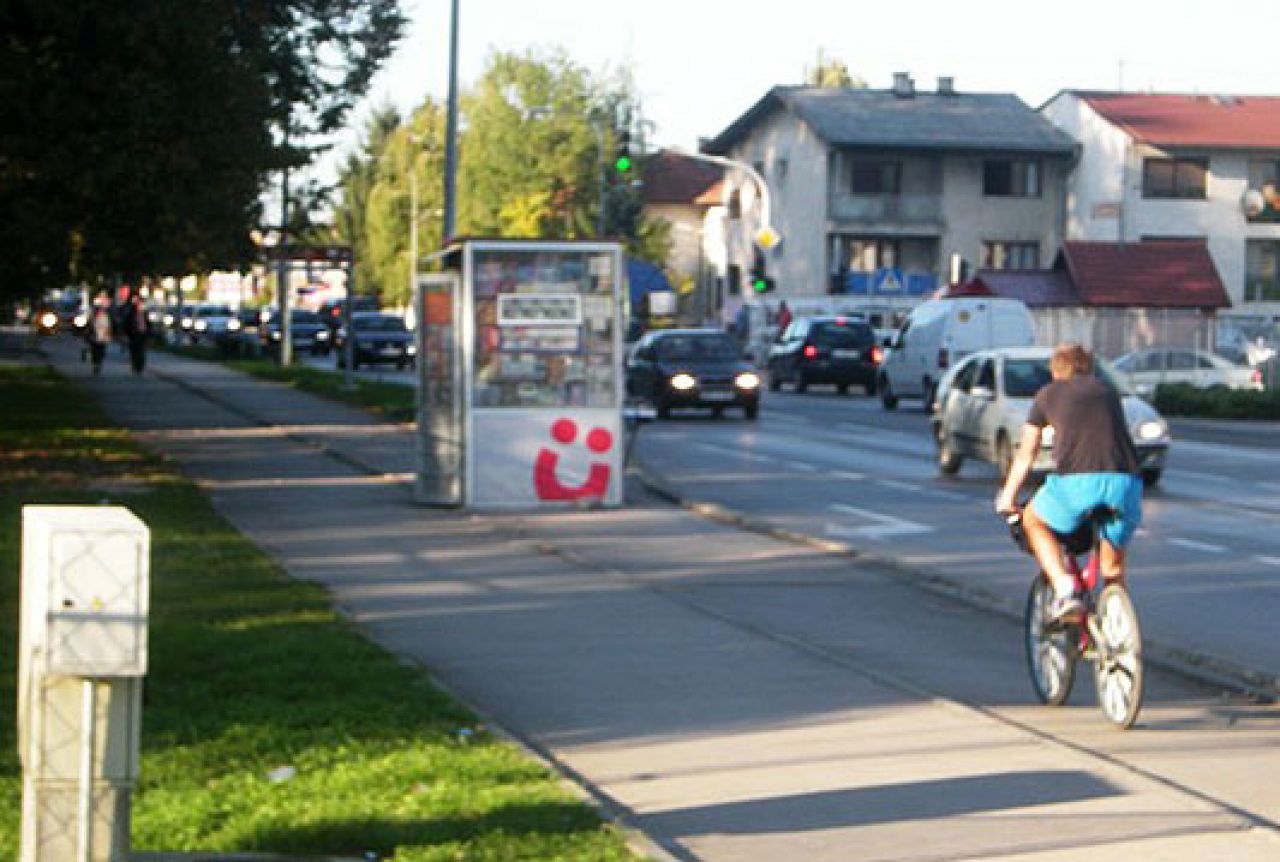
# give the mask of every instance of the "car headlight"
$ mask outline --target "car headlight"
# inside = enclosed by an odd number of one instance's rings
[[[670,387],[679,391],[686,391],[694,388],[697,384],[697,380],[693,375],[681,372],[674,375],[670,380]]]
[[[208,323],[205,321],[198,321],[194,323],[194,330],[201,332],[207,331],[208,327]]]
[[[85,313],[82,312],[75,315],[73,322],[74,326],[79,327],[83,327],[87,325],[88,318]]]
[[[755,372],[742,372],[735,376],[734,380],[734,384],[737,388],[744,389],[756,389],[760,384],[760,378]]]
[[[233,332],[239,331],[242,327],[242,323],[237,319],[233,319],[228,321],[227,326],[227,330]]]
[[[321,341],[327,341],[330,337],[330,333],[326,330],[319,330],[316,335],[316,340]]]
[[[277,341],[281,340],[281,333],[278,331],[272,331],[271,334],[271,338],[273,341]]]
[[[1158,419],[1148,419],[1138,424],[1136,428],[1135,439],[1141,442],[1151,442],[1163,439],[1167,436],[1168,431],[1166,423]]]
[[[407,346],[406,351],[407,355],[416,355],[417,351],[415,345],[411,344]]]
[[[40,317],[40,321],[43,326],[53,328],[57,323],[57,315],[51,312],[47,312]]]

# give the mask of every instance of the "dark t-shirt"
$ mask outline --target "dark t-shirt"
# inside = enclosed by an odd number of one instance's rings
[[[1041,389],[1035,397],[1027,419],[1029,424],[1039,427],[1050,425],[1055,429],[1053,445],[1058,474],[1093,473],[1122,473],[1136,475],[1140,472],[1139,461],[1127,428],[1119,395],[1114,389],[1090,373],[1052,382]]]

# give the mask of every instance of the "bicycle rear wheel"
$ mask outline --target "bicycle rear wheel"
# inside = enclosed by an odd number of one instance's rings
[[[1024,641],[1030,674],[1034,690],[1042,703],[1058,707],[1068,700],[1074,681],[1077,653],[1075,648],[1077,633],[1075,627],[1053,623],[1049,613],[1054,594],[1053,586],[1043,573],[1038,573],[1033,581],[1028,595],[1024,617]]]
[[[1095,616],[1095,632],[1097,655],[1093,666],[1099,706],[1106,717],[1121,730],[1132,726],[1141,707],[1144,690],[1144,677],[1141,634],[1136,610],[1125,588],[1114,584],[1104,589],[1099,599]]]

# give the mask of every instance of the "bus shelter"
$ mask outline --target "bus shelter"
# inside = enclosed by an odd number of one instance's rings
[[[419,502],[481,509],[554,507],[586,503],[621,504],[623,480],[623,351],[622,256],[619,244],[604,242],[496,240],[461,240],[437,256],[444,272],[418,276],[416,301],[418,321],[418,454],[416,495]]]

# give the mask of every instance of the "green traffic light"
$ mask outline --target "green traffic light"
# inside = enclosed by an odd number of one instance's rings
[[[767,291],[768,287],[766,279],[762,278],[757,278],[752,280],[752,288],[754,292],[763,293]]]
[[[614,164],[615,170],[620,173],[625,173],[630,171],[632,167],[632,159],[628,156],[624,155],[618,157]]]

